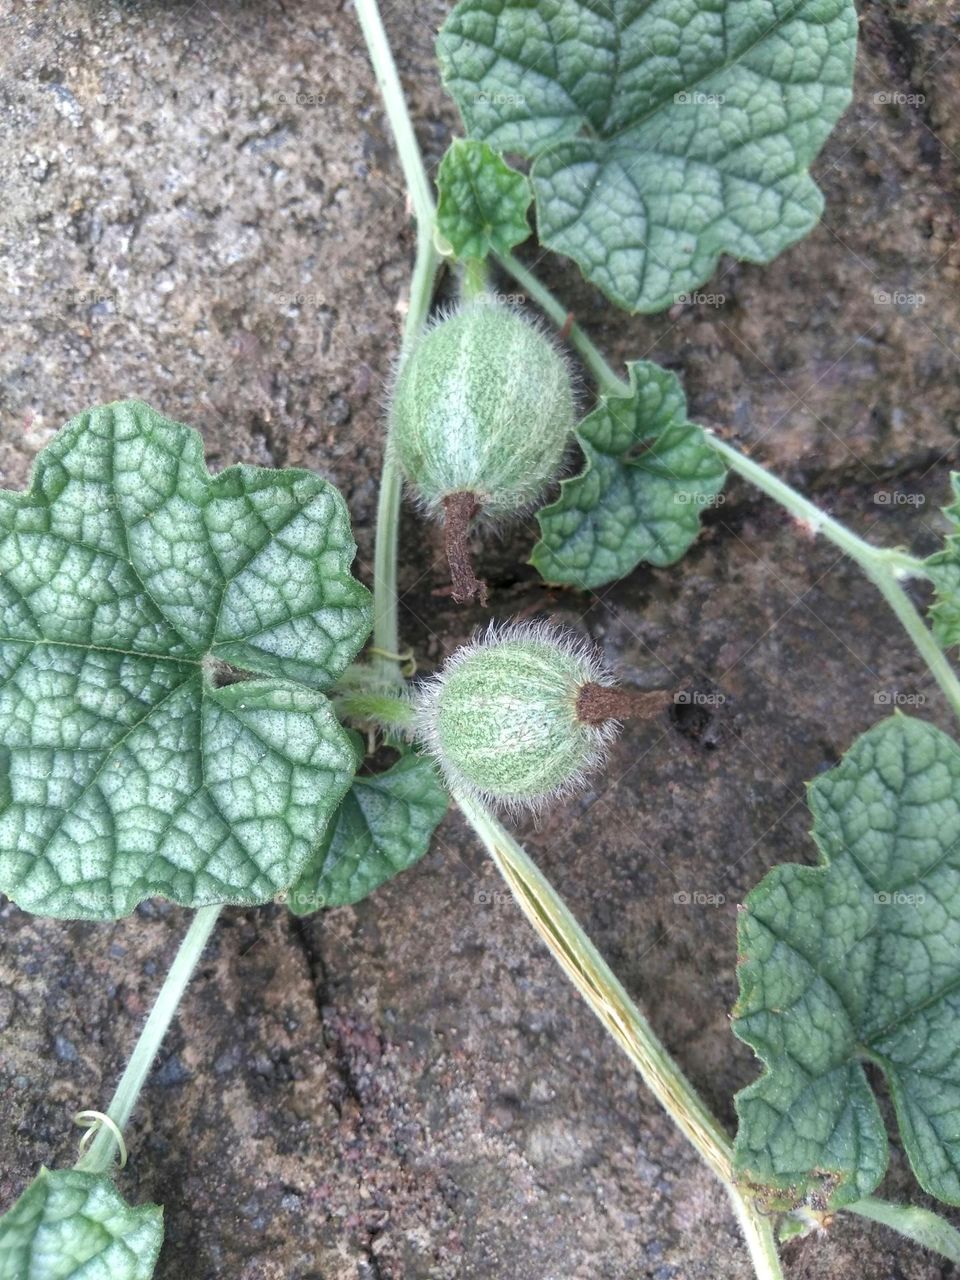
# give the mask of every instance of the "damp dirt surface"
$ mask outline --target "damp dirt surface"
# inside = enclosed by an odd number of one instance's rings
[[[118,1183],[129,1200],[163,1202],[167,1236],[157,1275],[170,1280],[745,1280],[751,1272],[726,1198],[535,940],[464,823],[451,813],[426,859],[360,905],[297,921],[281,907],[225,911],[128,1128],[131,1158]],[[237,462],[311,467],[341,487],[356,521],[359,575],[369,582],[384,400],[405,303],[413,243],[400,173],[351,8],[323,3],[10,3],[0,18],[3,200],[0,206],[0,483],[22,487],[36,453],[68,417],[93,404],[134,395],[202,431],[213,470]],[[495,617],[551,615],[594,638],[631,688],[699,691],[659,719],[628,724],[591,790],[519,828],[524,839],[709,1104],[732,1126],[732,1094],[758,1074],[751,1052],[731,1036],[737,904],[777,860],[813,861],[803,788],[897,701],[948,728],[941,702],[891,615],[857,571],[755,493],[733,482],[686,560],[588,595],[546,589],[526,563],[536,532],[529,520],[472,547]],[[741,444],[863,534],[925,553],[936,547],[960,425],[960,4],[863,3],[856,98],[814,168],[827,200],[823,224],[767,268],[723,261],[698,300],[651,319],[621,317],[567,265],[548,256],[540,267],[594,339],[616,359],[654,358],[683,374],[693,417]],[[0,1204],[8,1205],[42,1163],[65,1168],[76,1156],[75,1111],[104,1106],[187,922],[187,912],[151,901],[126,920],[96,925],[47,921],[0,907]],[[489,615],[451,603],[440,529],[425,529],[408,507],[402,520],[401,633],[428,671]],[[784,1248],[788,1280],[939,1280],[957,1272],[866,1221],[838,1220],[826,1235]],[[434,169],[458,122],[439,85],[431,46],[445,6],[406,3],[385,10],[427,162]],[[894,1133],[886,1196],[921,1201]]]

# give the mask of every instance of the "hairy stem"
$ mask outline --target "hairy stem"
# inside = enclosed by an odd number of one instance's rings
[[[416,718],[412,703],[391,693],[359,690],[333,694],[334,711],[340,719],[370,722],[389,732],[408,734],[414,729]]]
[[[851,1212],[875,1222],[880,1223],[915,1241],[927,1249],[933,1250],[955,1263],[960,1263],[960,1232],[937,1213],[923,1208],[890,1202],[871,1196],[854,1203],[844,1206],[843,1212]]]
[[[633,1062],[642,1079],[707,1164],[726,1187],[736,1209],[760,1280],[777,1280],[781,1275],[771,1224],[741,1192],[734,1182],[732,1145],[730,1139],[653,1032],[650,1025],[545,876],[521,846],[483,805],[466,794],[454,792],[455,802],[482,841],[527,918],[600,1022]]]
[[[121,1133],[127,1124],[162,1041],[222,909],[219,904],[197,910],[161,988],[106,1112]],[[106,1125],[101,1125],[88,1148],[77,1162],[75,1168],[86,1172],[105,1173],[112,1167],[118,1144],[114,1132]]]
[[[414,211],[417,228],[417,247],[408,308],[404,324],[400,361],[405,361],[429,314],[440,260],[433,243],[435,208],[431,190],[376,0],[356,0],[356,10],[380,91]],[[374,562],[374,647],[389,654],[399,650],[397,584],[398,527],[403,483],[397,460],[387,439],[379,493]],[[401,678],[397,663],[381,656],[377,661],[385,678],[398,682]]]

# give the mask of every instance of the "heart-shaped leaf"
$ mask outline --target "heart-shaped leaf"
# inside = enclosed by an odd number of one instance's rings
[[[327,833],[287,897],[291,912],[302,917],[321,908],[345,905],[359,901],[395,875],[415,864],[428,850],[432,835],[447,809],[448,797],[430,760],[411,751],[382,774],[356,777]]]
[[[651,362],[629,364],[630,397],[602,396],[597,408],[580,423],[575,433],[587,461],[581,473],[561,482],[560,498],[537,513],[542,536],[530,560],[547,581],[591,589],[623,577],[643,561],[663,567],[679,559],[699,534],[701,511],[718,497],[727,472],[715,450],[710,447],[701,428],[687,421],[685,395],[675,375]]]
[[[0,888],[25,909],[49,915],[98,919],[125,914],[147,895],[162,894],[183,905],[265,902],[294,881],[336,810],[354,771],[354,752],[324,693],[362,645],[370,626],[369,595],[348,573],[355,551],[345,504],[332,486],[307,472],[233,467],[212,478],[205,469],[200,436],[136,401],[93,410],[71,421],[39,456],[29,493],[0,493]]]
[[[116,1190],[109,1176],[74,1171],[49,1171],[44,1168],[0,1221],[0,1276],[5,1280],[151,1280],[163,1238],[162,1207],[152,1204],[130,1207]]]
[[[888,1161],[887,1137],[864,1067],[871,1062],[886,1075],[904,1148],[922,1188],[948,1203],[960,1204],[960,747],[929,723],[896,714],[860,737],[837,766],[810,785],[809,797],[822,866],[776,866],[748,897],[739,925],[740,997],[734,1012],[734,1030],[765,1062],[766,1073],[738,1095],[737,1169],[775,1205],[808,1201],[825,1209],[860,1200],[880,1182]]]
[[[766,262],[811,230],[822,212],[822,196],[807,170],[850,98],[858,19],[851,0],[655,0],[614,0],[602,6],[582,0],[461,0],[445,22],[437,44],[442,73],[471,134],[499,149],[536,157],[532,170],[540,242],[575,259],[587,277],[624,309],[645,312],[662,310],[707,279],[724,251],[753,262]]]

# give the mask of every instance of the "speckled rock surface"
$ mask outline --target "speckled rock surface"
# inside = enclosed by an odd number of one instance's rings
[[[280,908],[225,913],[135,1114],[122,1191],[167,1206],[161,1280],[745,1280],[750,1274],[726,1200],[535,942],[461,821],[451,815],[425,861],[361,905],[297,923]],[[351,9],[327,4],[10,2],[2,16],[0,483],[22,486],[35,453],[66,418],[90,404],[133,393],[203,430],[213,468],[238,460],[311,466],[341,485],[357,523],[360,574],[369,578],[383,395],[397,336],[412,247],[399,173]],[[630,683],[648,687],[698,679],[723,698],[705,712],[625,732],[596,788],[522,834],[700,1090],[728,1123],[732,1096],[757,1070],[726,1024],[735,989],[735,905],[775,860],[812,858],[802,783],[830,765],[901,691],[927,698],[918,711],[948,725],[917,660],[864,580],[753,494],[734,484],[691,555],[673,571],[642,572],[596,597],[544,592],[525,563],[534,535],[526,523],[481,551],[497,614],[552,612],[596,637]],[[767,269],[724,263],[703,292],[724,297],[651,319],[625,320],[555,261],[547,273],[599,343],[618,356],[656,358],[684,373],[693,416],[731,434],[871,537],[932,549],[960,427],[960,132],[960,5],[954,0],[864,3],[857,98],[814,170],[828,197],[824,225]],[[149,903],[128,921],[98,926],[48,922],[0,908],[0,1204],[7,1205],[39,1165],[73,1160],[73,1111],[104,1104],[185,926],[185,912]],[[784,1250],[789,1280],[938,1280],[956,1272],[867,1223],[842,1220],[826,1236]],[[402,626],[425,666],[435,665],[481,618],[432,593],[444,584],[439,539],[406,514]],[[437,83],[431,41],[445,6],[406,2],[386,9],[423,147],[435,166],[456,120]],[[896,1141],[885,1194],[918,1199]],[[720,906],[686,906],[675,897],[693,891],[724,899]]]

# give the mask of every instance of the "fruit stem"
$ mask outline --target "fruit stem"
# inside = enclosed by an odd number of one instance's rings
[[[115,1153],[121,1146],[117,1139],[127,1124],[166,1032],[222,909],[221,904],[198,908],[182,941],[105,1114],[113,1125],[102,1124],[75,1166],[77,1170],[101,1174],[108,1172],[113,1165]]]
[[[442,503],[444,511],[444,547],[450,570],[452,583],[452,599],[459,604],[469,603],[475,597],[483,607],[487,602],[487,584],[475,576],[469,544],[469,534],[472,522],[481,507],[476,495],[466,490],[446,495]]]
[[[489,289],[489,275],[485,260],[471,258],[466,261],[460,281],[459,289],[461,298],[465,301],[486,297]]]
[[[645,720],[654,718],[674,702],[674,694],[668,691],[636,691],[590,682],[580,688],[576,705],[576,717],[582,723],[599,727],[611,720],[620,721],[631,719]]]

